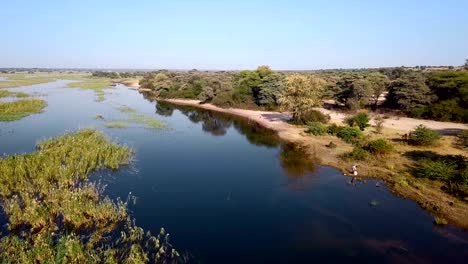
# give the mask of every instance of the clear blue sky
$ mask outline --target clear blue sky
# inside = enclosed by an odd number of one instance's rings
[[[133,0],[56,0],[2,1],[0,8],[0,67],[72,67],[117,68],[222,69],[247,69],[266,64],[275,69],[303,69],[427,65],[461,65],[468,56],[468,0],[462,0],[318,0],[270,0],[196,1],[168,0],[164,1],[150,0],[143,1]]]

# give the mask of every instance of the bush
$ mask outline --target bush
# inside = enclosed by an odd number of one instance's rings
[[[358,128],[352,127],[345,127],[341,129],[340,130],[337,135],[340,138],[344,141],[348,143],[354,143],[358,140],[357,139],[361,138],[363,134]]]
[[[409,133],[409,143],[414,145],[421,146],[429,146],[435,144],[441,137],[441,135],[437,132],[426,127],[420,124],[417,128]]]
[[[352,117],[345,119],[345,122],[350,126],[358,126],[361,131],[364,131],[365,128],[370,126],[369,121],[370,120],[368,115],[366,114],[368,113],[358,113],[358,114]]]
[[[340,132],[343,127],[341,126],[339,126],[335,124],[331,124],[331,125],[327,127],[327,133],[331,135],[335,135],[335,136]]]
[[[329,122],[330,118],[330,116],[328,115],[326,115],[321,112],[317,110],[311,110],[304,114],[303,114],[299,120],[292,120],[293,123],[301,125],[306,124],[309,122],[317,122],[325,124]]]
[[[424,160],[419,163],[418,167],[416,170],[416,176],[422,178],[428,178],[434,180],[445,180],[447,181],[455,178],[457,174],[457,166],[453,163],[448,162],[439,160],[435,161],[429,160]]]
[[[324,135],[327,131],[326,127],[321,123],[317,122],[308,122],[307,124],[307,128],[306,133],[312,134],[317,136],[320,135]]]
[[[352,151],[347,153],[343,155],[343,158],[350,160],[359,160],[361,161],[366,159],[369,155],[369,153],[364,149],[360,147],[354,147]]]
[[[371,153],[375,154],[384,155],[389,153],[393,151],[393,147],[391,144],[391,143],[384,139],[377,139],[369,142],[365,148],[365,149]]]

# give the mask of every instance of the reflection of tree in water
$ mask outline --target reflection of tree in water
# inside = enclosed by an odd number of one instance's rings
[[[244,120],[233,121],[234,127],[240,134],[245,135],[249,143],[259,146],[272,147],[277,147],[280,142],[278,136],[272,131],[264,128],[257,124],[253,122],[248,122]]]
[[[191,106],[182,106],[159,102],[156,107],[158,115],[158,105],[164,113],[172,113],[174,109],[179,110],[183,115],[187,116],[190,121],[194,123],[201,123],[203,131],[207,132],[215,136],[221,136],[226,134],[228,128],[232,125],[241,134],[245,136],[250,143],[257,146],[278,147],[281,143],[276,133],[253,122],[248,121],[243,118],[227,114],[214,112],[201,109]],[[293,144],[283,144],[281,148],[280,159],[281,165],[287,175],[296,177],[305,175],[314,172],[315,168],[314,160],[310,159],[303,147]]]
[[[173,113],[174,109],[174,106],[171,104],[165,102],[159,101],[156,104],[156,112],[158,115],[170,117]]]
[[[208,118],[203,122],[202,127],[203,131],[209,132],[210,133],[215,136],[221,136],[226,134],[228,128],[231,126],[232,122],[228,121],[229,120],[224,120],[213,118]]]
[[[186,116],[187,116],[190,121],[194,123],[202,123],[202,130],[211,134],[215,136],[221,136],[226,134],[228,128],[232,125],[232,121],[228,118],[220,116],[212,112],[208,111],[204,111],[197,109],[193,107],[188,107],[184,106],[180,107],[178,106],[179,111]]]
[[[299,176],[303,176],[309,173],[313,173],[315,169],[315,164],[314,160],[310,158],[304,148],[295,144],[287,143],[282,145],[280,155],[280,159],[281,165],[287,175],[296,177]]]

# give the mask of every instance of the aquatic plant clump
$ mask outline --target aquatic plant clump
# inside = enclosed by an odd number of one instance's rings
[[[123,113],[135,113],[138,112],[134,109],[130,107],[126,106],[122,106],[118,108],[119,111]]]
[[[21,119],[34,113],[39,113],[47,106],[47,102],[43,100],[39,99],[25,99],[11,102],[0,102],[0,121],[12,121]]]
[[[123,122],[119,122],[121,121],[117,122],[109,122],[104,125],[108,128],[128,128],[128,124]]]
[[[69,82],[68,87],[73,88],[77,88],[93,90],[97,96],[97,97],[96,101],[100,102],[105,100],[105,94],[104,90],[107,89],[112,88],[110,84],[111,80],[107,78],[91,78],[89,79],[85,79],[81,81],[77,82],[70,83]]]
[[[162,122],[158,120],[151,118],[146,117],[142,115],[131,115],[128,121],[134,123],[143,124],[148,127],[157,129],[158,128],[164,128],[165,126],[166,125]]]
[[[90,129],[86,129],[40,142],[37,146],[37,151],[30,154],[14,155],[0,160],[0,204],[5,213],[8,231],[0,240],[0,262],[5,263],[117,263],[125,262],[140,263],[164,261],[176,259],[179,255],[168,242],[168,236],[163,229],[156,237],[134,225],[128,214],[126,203],[119,200],[115,202],[103,196],[99,186],[88,181],[89,173],[102,169],[116,170],[122,165],[131,163],[132,151],[127,147],[111,143],[102,133]]]

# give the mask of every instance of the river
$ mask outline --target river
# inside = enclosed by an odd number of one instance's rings
[[[106,100],[97,103],[94,91],[65,88],[67,81],[49,83],[11,89],[35,94],[47,100],[48,105],[44,112],[13,122],[0,122],[0,152],[6,154],[34,152],[36,141],[82,128],[91,127],[101,130],[115,141],[129,145],[135,150],[135,159],[131,166],[125,167],[116,172],[97,173],[91,178],[106,186],[105,193],[111,197],[125,199],[130,193],[136,197],[136,203],[129,206],[138,226],[156,233],[162,225],[171,235],[171,243],[180,251],[190,255],[195,263],[330,263],[334,262],[389,263],[464,263],[468,257],[468,232],[452,226],[438,227],[433,224],[433,217],[412,201],[395,196],[385,186],[383,182],[375,180],[353,181],[334,168],[326,167],[306,158],[300,147],[282,143],[273,133],[239,118],[190,108],[158,103],[146,99],[136,91],[121,85],[106,91]],[[136,124],[124,129],[107,128],[104,123],[125,118],[129,115],[118,110],[123,106],[131,107],[141,114],[159,119],[168,125],[162,129],[151,129]],[[95,119],[100,114],[105,120]]]

